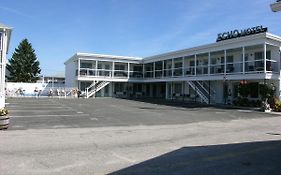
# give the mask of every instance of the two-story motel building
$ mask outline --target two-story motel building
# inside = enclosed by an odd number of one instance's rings
[[[65,62],[66,87],[76,87],[86,94],[86,98],[99,96],[104,97],[108,96],[113,97],[129,97],[131,98],[146,97],[185,100],[195,100],[207,103],[225,103],[225,93],[229,104],[237,97],[239,84],[244,83],[248,83],[253,85],[251,90],[254,92],[251,98],[259,98],[259,84],[268,84],[275,88],[275,95],[279,96],[280,86],[280,59],[281,37],[266,32],[267,28],[259,27],[239,31],[235,30],[230,32],[226,32],[218,35],[217,42],[197,47],[170,52],[144,58],[120,56],[83,53],[77,53]]]

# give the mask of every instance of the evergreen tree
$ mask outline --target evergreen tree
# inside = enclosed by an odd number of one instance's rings
[[[22,40],[18,47],[13,54],[12,57],[7,65],[7,68],[10,73],[11,74],[7,77],[9,81],[16,82],[36,82],[39,78],[38,74],[39,75],[41,71],[39,64],[40,64],[36,56],[35,51],[32,47],[31,43],[29,43],[27,39],[23,39],[25,40]]]

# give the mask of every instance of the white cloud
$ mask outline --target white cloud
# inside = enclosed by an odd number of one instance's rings
[[[30,18],[33,18],[33,16],[29,15],[18,10],[14,9],[8,7],[0,6],[0,10],[1,9],[7,12],[15,14],[19,16]]]

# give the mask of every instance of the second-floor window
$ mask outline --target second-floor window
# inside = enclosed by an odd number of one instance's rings
[[[90,63],[81,63],[80,67],[83,68],[92,68],[92,64]]]

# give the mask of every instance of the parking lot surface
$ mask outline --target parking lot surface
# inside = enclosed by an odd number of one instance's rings
[[[278,116],[278,115],[263,113],[251,110],[231,109],[224,109],[212,107],[189,104],[177,106],[178,103],[164,103],[160,100],[156,101],[154,99],[153,103],[130,100],[110,98],[84,99],[68,99],[46,98],[13,98],[7,100],[7,107],[11,112],[11,130],[26,129],[40,129],[63,128],[84,128],[95,127],[118,126],[152,125],[162,125],[181,124],[208,121],[226,121],[240,119],[262,118]]]
[[[281,126],[280,128],[281,118],[279,114],[268,114],[251,110],[229,109],[191,104],[185,104],[173,102],[165,102],[156,100],[145,102],[121,99],[104,98],[90,99],[13,98],[7,100],[7,107],[10,111],[11,124],[8,130],[0,131],[0,175],[11,175],[101,175],[105,174],[114,175],[180,175],[185,174],[210,175],[281,175]]]

